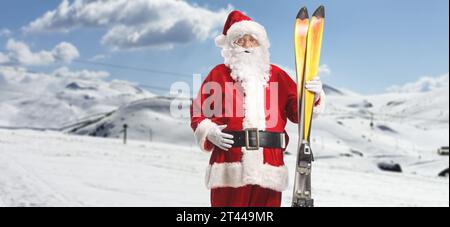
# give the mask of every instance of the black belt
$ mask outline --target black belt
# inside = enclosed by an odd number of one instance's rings
[[[234,136],[234,142],[233,147],[244,147],[248,150],[259,150],[260,147],[267,148],[279,148],[284,149],[286,148],[285,139],[285,133],[268,132],[255,129],[247,129],[243,131],[225,131],[224,133],[230,134]]]

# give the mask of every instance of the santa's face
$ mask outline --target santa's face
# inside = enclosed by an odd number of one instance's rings
[[[253,82],[263,82],[265,85],[269,78],[270,68],[269,52],[266,47],[259,45],[259,42],[252,36],[247,34],[237,38],[222,49],[222,56],[224,57],[225,63],[231,70],[231,75],[235,81],[244,83],[252,81]]]
[[[260,46],[259,42],[252,36],[247,34],[242,37],[238,38],[234,43],[234,44],[244,48],[253,48],[258,47]]]

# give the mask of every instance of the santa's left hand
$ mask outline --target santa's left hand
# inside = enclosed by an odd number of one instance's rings
[[[311,80],[306,83],[305,88],[309,91],[314,93],[315,95],[315,101],[317,101],[320,97],[323,91],[323,85],[320,79],[320,77],[316,76]]]

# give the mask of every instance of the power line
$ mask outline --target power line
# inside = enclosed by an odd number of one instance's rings
[[[153,73],[158,74],[162,74],[173,77],[182,78],[186,79],[186,77],[190,77],[193,75],[179,73],[177,72],[166,71],[155,69],[139,67],[122,65],[107,63],[96,62],[92,61],[84,60],[73,60],[73,62],[83,64],[88,64],[93,65],[104,66],[114,68],[130,70],[137,71]]]
[[[161,74],[172,77],[188,79],[187,78],[192,77],[192,75],[177,72],[161,70],[152,68],[139,67],[133,66],[124,65],[108,63],[92,61],[88,60],[80,59],[76,59],[71,61],[77,63],[81,64],[85,64],[101,66],[113,68],[129,70],[136,71],[152,73],[157,74]],[[0,53],[2,52],[6,52],[8,51],[4,49],[0,49]]]
[[[155,90],[164,91],[170,92],[169,91],[171,90],[167,87],[161,87],[149,85],[143,84],[139,84],[139,87],[147,88]]]
[[[122,65],[107,63],[102,63],[93,61],[83,60],[73,60],[73,62],[83,64],[87,64],[103,66],[121,69],[129,70],[146,72],[159,74],[163,74],[174,77],[187,79],[185,78],[192,75],[178,73],[176,72],[165,71],[154,69],[138,67]],[[384,113],[372,113],[377,117],[374,119],[383,120],[379,117],[381,116],[395,118],[406,119],[425,120],[429,121],[446,122],[448,121],[438,119],[430,118],[419,117],[407,116],[396,115]],[[169,91],[169,87],[161,87],[150,85],[143,84],[139,84],[140,87],[147,88],[154,90],[165,91]],[[341,111],[342,114],[350,114],[358,116],[371,117],[365,114],[369,113],[353,112],[355,113],[345,111],[343,110],[338,110],[338,112]],[[338,113],[324,113],[321,115],[337,116]],[[26,69],[29,73],[39,74],[40,72],[33,71],[28,69]],[[9,67],[17,68],[13,66]],[[5,50],[0,49],[1,51]]]
[[[24,69],[24,72],[34,74],[44,74],[46,73],[39,72],[32,70],[31,70],[27,68],[21,68],[16,66],[4,65],[0,65],[1,66],[3,66],[3,68],[1,69],[13,72],[16,72],[18,70]],[[12,68],[16,69],[15,70],[15,71],[11,69]]]

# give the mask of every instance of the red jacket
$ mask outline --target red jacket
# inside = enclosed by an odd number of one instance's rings
[[[213,188],[232,187],[236,188],[248,185],[255,185],[281,192],[288,187],[288,172],[283,159],[284,149],[261,148],[257,151],[248,151],[244,148],[232,148],[227,151],[222,150],[208,141],[206,137],[210,129],[216,125],[227,125],[226,131],[243,131],[247,125],[254,125],[260,130],[283,133],[288,119],[294,123],[298,123],[297,85],[287,73],[275,65],[271,65],[271,72],[267,87],[257,84],[246,85],[253,87],[246,88],[235,82],[230,75],[231,71],[227,66],[222,64],[215,67],[204,81],[198,95],[193,101],[191,108],[191,126],[197,141],[201,149],[206,152],[212,152],[206,175],[206,185],[209,189]],[[315,105],[314,116],[320,113],[324,105],[324,93]],[[212,116],[204,111],[205,106],[217,109]],[[215,98],[211,97],[216,92],[222,92]],[[288,137],[286,133],[286,147],[288,142]],[[209,90],[212,87],[221,90]],[[207,92],[200,92],[206,90]]]

